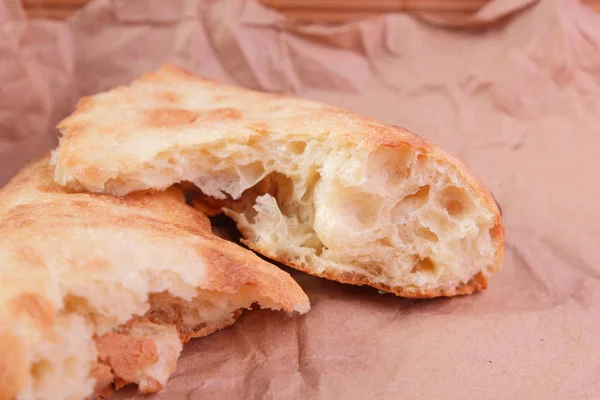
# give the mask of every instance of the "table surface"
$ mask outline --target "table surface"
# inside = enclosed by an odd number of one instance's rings
[[[459,18],[467,16],[475,12],[491,0],[258,0],[267,6],[272,7],[294,19],[305,22],[314,22],[337,23],[366,17],[385,12],[408,11],[437,13],[442,16]],[[63,19],[68,17],[91,0],[22,0],[29,18],[39,18]],[[600,0],[581,0],[594,9],[600,11]]]

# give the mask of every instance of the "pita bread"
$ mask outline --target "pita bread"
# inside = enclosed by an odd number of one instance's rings
[[[464,165],[450,155],[409,131],[341,109],[315,102],[228,86],[199,78],[177,68],[167,66],[143,76],[130,85],[81,99],[74,114],[58,124],[63,138],[53,157],[56,180],[60,185],[119,195],[149,188],[163,190],[178,182],[191,182],[201,190],[200,204],[203,210],[222,210],[235,220],[248,246],[264,255],[311,274],[353,284],[365,284],[406,297],[429,297],[465,294],[485,288],[489,277],[502,267],[504,240],[500,212],[492,196]]]
[[[308,298],[289,274],[264,261],[250,251],[212,235],[209,220],[204,215],[185,204],[182,191],[174,187],[162,193],[138,193],[124,197],[69,192],[54,183],[48,156],[28,166],[0,191],[0,368],[0,399],[81,399],[94,393],[99,394],[113,381],[117,386],[137,382],[140,392],[155,392],[163,387],[174,368],[183,344],[192,338],[206,335],[232,324],[244,309],[255,303],[272,309],[303,313],[309,310]]]

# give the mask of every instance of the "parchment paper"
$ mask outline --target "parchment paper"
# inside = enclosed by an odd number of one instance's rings
[[[260,310],[249,311],[232,327],[188,344],[165,391],[149,399],[493,399],[600,399],[600,15],[571,0],[495,1],[469,20],[445,21],[434,15],[393,14],[340,26],[298,26],[253,2],[230,0],[213,2],[95,0],[66,23],[26,22],[17,6],[0,2],[0,169],[3,182],[31,156],[55,145],[56,132],[48,127],[69,112],[77,96],[94,93],[128,81],[166,61],[211,78],[270,91],[286,92],[343,106],[413,130],[462,158],[492,190],[503,208],[507,239],[505,269],[491,280],[489,289],[476,295],[414,302],[368,288],[343,285],[292,272],[311,299],[312,311],[301,317]],[[133,398],[134,392],[125,390],[116,398]]]

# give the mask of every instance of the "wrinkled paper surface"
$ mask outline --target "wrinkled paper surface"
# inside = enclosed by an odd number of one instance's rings
[[[600,15],[571,0],[495,0],[468,20],[445,20],[437,15],[388,14],[339,26],[297,25],[259,4],[240,0],[208,1],[155,1],[95,0],[66,22],[26,21],[17,3],[9,1],[0,4],[0,185],[30,158],[56,145],[55,123],[70,112],[77,98],[129,82],[140,74],[169,62],[210,78],[269,91],[290,93],[343,106],[416,131],[462,159],[492,190],[503,208],[507,242],[504,271],[492,278],[489,290],[470,296],[422,301],[406,300],[368,288],[344,285],[292,272],[311,299],[312,311],[301,317],[263,310],[248,311],[234,326],[188,344],[165,391],[149,399],[267,398],[356,399],[600,399],[600,25]],[[143,398],[124,388],[117,398]]]

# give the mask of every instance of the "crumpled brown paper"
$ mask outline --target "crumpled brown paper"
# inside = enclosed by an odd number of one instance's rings
[[[292,272],[311,298],[312,312],[300,317],[260,310],[248,312],[232,327],[188,344],[165,391],[149,399],[275,398],[346,399],[600,399],[600,109],[600,15],[571,0],[498,0],[468,20],[445,21],[434,15],[393,14],[338,26],[299,26],[253,2],[238,0],[153,2],[95,0],[65,24],[44,22],[26,23],[21,16],[7,13],[5,5],[0,16],[17,31],[2,31],[0,54],[11,54],[10,63],[2,56],[0,115],[0,166],[4,179],[41,147],[39,137],[52,141],[45,129],[49,121],[73,103],[67,89],[73,83],[76,95],[90,94],[126,82],[166,61],[218,80],[276,92],[287,92],[344,106],[415,131],[462,158],[492,190],[503,208],[507,239],[505,269],[492,279],[489,290],[470,296],[422,301],[405,300],[364,287],[348,286]],[[117,398],[142,398],[126,388]],[[42,29],[48,35],[34,39],[25,33]]]
[[[0,1],[0,187],[27,161],[56,145],[56,133],[52,133],[52,128],[65,114],[70,112],[71,106],[76,99],[72,84],[74,64],[74,57],[70,31],[65,24],[52,21],[27,21],[19,2],[15,0]]]

